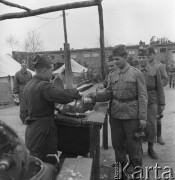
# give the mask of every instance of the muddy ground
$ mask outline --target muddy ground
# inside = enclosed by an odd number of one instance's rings
[[[149,166],[155,167],[156,163],[158,163],[158,165],[162,167],[162,171],[159,172],[163,173],[169,169],[165,169],[167,165],[168,166],[175,170],[175,89],[171,89],[167,86],[166,88],[165,86],[166,104],[166,108],[164,112],[164,117],[162,121],[163,127],[163,135],[162,135],[166,143],[164,146],[160,145],[156,143],[155,145],[155,149],[158,154],[159,154],[159,159],[157,160],[151,160],[147,154],[147,144],[143,144],[143,170],[144,170],[143,174],[145,177],[145,167],[151,167]],[[0,107],[0,119],[7,123],[8,124],[15,129],[18,134],[24,139],[25,127],[21,122],[19,118],[19,106],[9,106],[7,107],[3,106],[5,107]],[[111,144],[110,129],[110,127],[108,131],[109,145],[109,150],[104,150],[101,146],[101,179],[108,180],[113,180],[114,178],[114,170],[111,166],[111,165],[114,161],[114,153]],[[150,174],[151,179],[156,179],[154,178],[155,174],[156,173],[152,170]]]

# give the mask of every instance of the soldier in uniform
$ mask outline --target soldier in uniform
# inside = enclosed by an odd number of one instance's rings
[[[14,77],[14,84],[13,91],[14,97],[15,95],[18,99],[19,97],[20,105],[20,118],[23,124],[24,124],[25,118],[26,114],[25,116],[26,109],[25,104],[23,98],[23,91],[26,84],[31,80],[32,76],[31,72],[27,70],[27,62],[26,60],[22,60],[21,66],[21,70],[17,72],[16,73]]]
[[[26,86],[24,90],[24,98],[27,108],[26,124],[27,124],[25,135],[25,140],[27,148],[29,149],[30,155],[37,157],[43,161],[48,163],[55,164],[57,159],[49,155],[57,154],[57,131],[56,126],[54,123],[54,103],[66,104],[82,97],[76,89],[69,89],[57,88],[50,83],[52,76],[53,65],[50,60],[48,56],[43,55],[39,56],[38,54],[34,60],[34,66],[36,74],[32,79]]]
[[[108,86],[103,92],[89,93],[88,96],[92,98],[98,102],[102,102],[110,100],[111,101],[110,110],[109,108],[112,143],[115,153],[115,159],[117,163],[119,162],[123,164],[127,164],[127,158],[126,154],[128,154],[132,167],[138,166],[142,166],[142,158],[141,141],[137,141],[134,137],[135,132],[138,132],[139,129],[143,129],[146,127],[147,115],[147,92],[144,77],[142,73],[137,69],[129,65],[127,61],[127,54],[125,45],[119,45],[114,47],[112,54],[117,67],[116,70],[110,73],[108,80]]]
[[[111,54],[108,58],[108,67],[109,73],[107,74],[103,84],[105,88],[107,87],[109,74],[114,71],[115,71],[116,68],[115,61],[113,61],[113,58]]]
[[[168,77],[165,65],[159,62],[156,62],[155,59],[155,51],[153,47],[149,47],[148,49],[149,57],[148,57],[150,65],[153,67],[155,67],[159,69],[161,77],[161,79],[163,87],[165,87],[168,83]],[[162,145],[166,144],[165,143],[163,140],[162,135],[162,125],[161,118],[158,118],[157,123],[157,142]]]
[[[153,159],[158,159],[158,155],[157,154],[154,150],[153,145],[156,141],[157,133],[157,116],[162,113],[165,107],[165,99],[163,87],[161,80],[161,77],[159,69],[154,66],[151,66],[149,63],[148,56],[149,58],[149,50],[145,48],[141,48],[143,49],[139,49],[138,57],[139,59],[140,69],[141,71],[144,75],[146,83],[148,95],[148,99],[147,118],[148,118],[147,123],[147,131],[148,151],[148,155]]]
[[[166,66],[160,62],[156,62],[155,57],[155,51],[153,47],[149,47],[148,49],[149,53],[149,62],[151,66],[154,66],[159,69],[160,73],[163,86],[164,88],[168,83],[168,75],[166,70]]]

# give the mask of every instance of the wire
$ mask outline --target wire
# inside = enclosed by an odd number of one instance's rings
[[[57,19],[61,17],[61,15],[55,18],[42,17],[36,15],[35,17],[43,19]]]
[[[53,20],[48,22],[37,28],[33,30],[32,30],[29,32],[26,34],[30,33],[30,32],[34,32],[46,26],[51,23],[57,19],[61,18],[61,15],[56,18],[53,18]],[[26,35],[23,35],[17,38],[17,39],[21,39],[23,37],[27,35],[25,34]],[[7,42],[0,44],[0,46],[4,46],[6,43]]]

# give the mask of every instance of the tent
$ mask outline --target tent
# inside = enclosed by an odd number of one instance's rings
[[[3,77],[10,76],[14,76],[16,72],[20,70],[21,68],[21,64],[14,60],[10,55],[7,54],[3,56],[0,56],[0,78]],[[34,73],[34,72],[30,70],[29,70],[33,75]]]
[[[9,83],[7,82],[0,82],[0,105],[12,104],[13,102],[13,97],[11,88]]]
[[[15,73],[21,69],[21,64],[14,60],[10,55],[7,54],[3,56],[0,56],[0,104],[6,104],[10,102],[11,102],[12,95],[13,81]],[[34,72],[30,70],[29,70],[33,75],[34,73]]]
[[[84,71],[85,72],[87,72],[88,69],[76,62],[75,60],[71,59],[71,65],[73,74],[74,73],[80,73]],[[52,73],[54,74],[59,74],[64,71],[65,67],[65,64],[63,65],[59,68]]]

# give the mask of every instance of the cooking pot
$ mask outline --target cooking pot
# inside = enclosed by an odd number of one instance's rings
[[[84,113],[89,110],[91,111],[93,108],[95,104],[95,103],[91,98],[83,97],[80,99],[79,99],[67,104],[63,107],[63,111],[65,112],[72,113]]]

